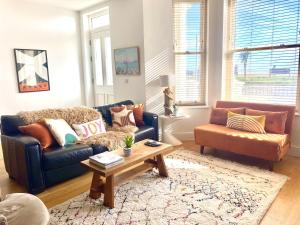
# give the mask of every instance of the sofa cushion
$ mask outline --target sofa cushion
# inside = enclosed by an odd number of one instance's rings
[[[267,133],[265,134],[259,134],[236,130],[220,125],[208,124],[196,127],[194,131],[195,137],[195,142],[200,145],[212,147],[237,153],[250,156],[261,158],[268,160],[279,160],[281,156],[281,149],[286,147],[289,143],[288,135],[274,134]]]
[[[128,110],[126,106],[125,105],[123,106],[118,106],[110,108],[111,113],[112,117],[112,121],[113,127],[122,127],[130,125],[132,126],[136,126],[135,119],[134,120],[133,110]]]
[[[265,119],[266,119],[264,115],[262,116],[256,116],[242,115],[231,112],[228,112],[228,116],[227,123],[226,127],[232,128],[234,129],[246,131],[255,133],[259,133],[264,134],[266,133],[264,129],[265,123]]]
[[[265,111],[249,109],[246,109],[246,115],[251,115],[255,116],[262,115],[266,116],[265,131],[271,133],[284,134],[285,130],[285,126],[288,114],[288,112],[277,112]]]
[[[223,125],[226,126],[227,122],[228,112],[230,111],[239,114],[245,114],[245,108],[213,108],[211,112],[210,119],[210,123],[213,124]]]
[[[90,146],[81,144],[73,144],[75,145],[71,145],[63,147],[56,147],[48,148],[43,151],[42,161],[42,165],[45,171],[46,170],[55,169],[64,167],[71,164],[80,163],[80,161],[88,159],[89,157],[93,155],[93,150]]]
[[[144,126],[145,124],[143,120],[144,106],[144,104],[138,104],[134,105],[129,105],[128,104],[127,109],[133,110],[134,118],[137,126]]]
[[[150,126],[142,126],[140,127],[139,127],[138,131],[135,132],[135,142],[138,142],[145,139],[151,139],[155,140],[155,138],[156,136],[154,127]]]
[[[44,119],[45,123],[58,143],[59,145],[64,146],[75,143],[75,142],[79,140],[79,138],[75,132],[70,126],[64,119]]]
[[[72,126],[74,129],[76,133],[81,139],[85,139],[91,136],[92,136],[106,132],[105,125],[102,119],[102,118],[100,119],[91,121],[86,123],[80,124],[73,124]]]
[[[101,106],[94,107],[97,111],[101,113],[103,118],[104,118],[105,122],[108,123],[109,126],[112,126],[112,119],[110,111],[110,108],[116,106],[129,105],[133,105],[134,103],[130,100],[127,100],[113,104]]]
[[[35,138],[40,142],[42,148],[47,148],[54,144],[55,142],[55,141],[51,133],[45,125],[41,123],[34,123],[32,124],[27,125],[23,126],[20,126],[19,129],[23,134],[34,137]]]

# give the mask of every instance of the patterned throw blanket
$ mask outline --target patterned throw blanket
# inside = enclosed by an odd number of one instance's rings
[[[64,119],[72,128],[72,124],[80,124],[95,120],[103,118],[99,112],[94,109],[86,107],[71,107],[73,108],[68,108],[48,109],[32,111],[24,111],[17,114],[24,120],[25,124],[29,124],[41,121],[46,118],[51,119]],[[129,126],[118,128],[110,127],[105,122],[107,132],[102,134],[97,135],[81,140],[77,142],[78,144],[97,145],[102,145],[106,147],[110,150],[115,150],[113,149],[124,147],[123,139],[127,136],[133,136],[138,129],[137,127],[133,126]]]

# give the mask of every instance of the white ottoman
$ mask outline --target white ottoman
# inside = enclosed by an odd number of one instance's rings
[[[7,218],[8,225],[23,225],[27,224],[34,225],[47,225],[49,220],[49,213],[46,207],[40,199],[33,195],[24,193],[16,193],[12,194],[8,194],[0,203],[0,214]]]

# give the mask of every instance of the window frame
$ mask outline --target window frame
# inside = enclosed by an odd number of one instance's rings
[[[192,55],[196,55],[200,57],[201,59],[199,66],[200,70],[199,70],[201,75],[202,73],[204,77],[200,80],[200,86],[199,101],[193,101],[185,102],[177,101],[175,95],[176,97],[176,85],[175,83],[174,92],[175,104],[179,106],[202,106],[206,105],[207,97],[206,99],[207,93],[207,29],[207,25],[208,17],[207,19],[208,9],[208,0],[173,0],[172,3],[173,13],[173,17],[174,19],[174,10],[175,12],[174,6],[176,2],[197,2],[201,3],[205,6],[201,8],[201,13],[200,15],[203,22],[201,23],[199,28],[201,32],[200,31],[201,36],[200,51],[194,51],[196,52],[188,51],[176,51],[176,39],[174,29],[175,31],[175,21],[173,20],[173,49],[174,71],[175,80],[176,78],[176,56],[181,55],[186,55],[184,56]]]
[[[285,49],[294,48],[299,48],[298,63],[298,74],[296,94],[296,100],[295,105],[298,110],[300,106],[300,44],[289,44],[271,45],[265,46],[263,45],[259,47],[245,48],[238,48],[234,49],[233,47],[235,40],[235,32],[233,24],[235,24],[235,19],[234,12],[236,0],[228,0],[227,15],[227,34],[226,48],[227,50],[225,56],[225,62],[226,68],[225,73],[225,77],[223,86],[225,90],[223,93],[223,98],[226,100],[232,100],[231,95],[231,89],[233,65],[233,57],[234,53],[241,52],[257,52],[267,50]],[[264,102],[267,104],[275,104],[277,103],[271,102]]]

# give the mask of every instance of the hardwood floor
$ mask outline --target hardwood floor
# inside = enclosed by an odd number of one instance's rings
[[[284,160],[274,165],[274,172],[285,174],[290,178],[284,186],[269,209],[261,223],[261,225],[300,225],[300,158],[290,156],[286,156]],[[37,196],[45,203],[48,208],[50,208],[82,193],[89,190],[92,178],[92,173],[88,173],[70,180],[47,189],[47,190]],[[215,150],[209,149],[205,149],[205,154],[211,154],[218,157],[235,161],[250,165],[254,165],[267,168],[267,164],[263,161]],[[25,190],[13,181],[9,179],[7,173],[5,172],[3,160],[0,160],[0,184],[2,191],[2,195],[15,192],[24,192]],[[184,142],[183,147],[193,151],[199,151],[199,146],[197,146],[192,142]]]

